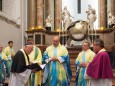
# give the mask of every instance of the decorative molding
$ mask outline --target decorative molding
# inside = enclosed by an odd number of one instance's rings
[[[10,24],[14,25],[18,27],[20,27],[20,24],[18,19],[14,19],[14,18],[5,13],[0,11],[0,20],[2,20]]]
[[[69,33],[65,31],[63,32],[50,31],[50,32],[46,30],[40,29],[33,29],[35,30],[32,30],[24,31],[29,34],[30,33],[39,32],[43,32],[49,35],[56,35],[61,34],[59,35],[63,34],[67,34]],[[96,30],[96,34],[101,33],[110,33],[114,31],[115,31],[115,28],[111,28],[111,29],[100,30]],[[92,31],[89,31],[89,33],[92,33]],[[93,34],[95,34],[95,31],[93,31]]]

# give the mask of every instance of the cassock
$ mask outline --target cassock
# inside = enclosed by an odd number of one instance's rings
[[[108,54],[105,49],[101,49],[97,54],[92,61],[88,66],[86,72],[87,75],[91,77],[89,82],[89,86],[112,86],[112,76],[113,78],[112,68],[110,62],[110,60]]]
[[[58,47],[55,47],[52,45],[47,48],[43,55],[43,62],[48,62],[45,67],[43,79],[44,86],[69,86],[70,80],[72,76],[72,74],[70,66],[70,62],[67,50],[65,47],[59,44]],[[50,62],[51,57],[54,57],[52,56],[56,56],[56,58],[60,61],[52,61]]]
[[[26,86],[30,75],[31,74],[31,70],[27,69],[26,66],[29,65],[29,58],[27,54],[25,53],[23,49],[22,49],[18,51],[14,57],[11,69],[11,75],[10,79],[9,86]]]

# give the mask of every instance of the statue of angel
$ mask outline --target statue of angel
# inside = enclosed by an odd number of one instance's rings
[[[63,27],[64,30],[67,30],[68,27],[71,23],[72,22],[71,17],[73,18],[75,17],[72,17],[68,9],[67,10],[67,6],[65,6],[62,12],[62,15]]]
[[[86,11],[87,15],[88,22],[89,26],[89,29],[94,29],[94,22],[95,22],[97,18],[96,17],[96,13],[95,9],[90,6],[92,5],[88,5],[88,10]]]
[[[45,21],[46,23],[46,27],[51,27],[52,23],[52,18],[50,14],[46,19]]]

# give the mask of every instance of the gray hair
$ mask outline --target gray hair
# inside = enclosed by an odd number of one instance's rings
[[[99,45],[100,45],[101,48],[104,48],[104,42],[100,39],[95,39],[94,42]]]
[[[90,48],[90,42],[88,41],[83,42],[86,43],[87,43]]]

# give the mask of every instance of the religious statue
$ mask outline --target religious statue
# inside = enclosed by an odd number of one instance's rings
[[[94,23],[96,20],[96,13],[95,9],[90,6],[92,5],[88,5],[88,10],[86,11],[87,15],[88,22],[89,26],[89,29],[93,29],[94,27]]]
[[[73,18],[75,17],[72,17],[70,13],[67,9],[67,6],[65,6],[62,12],[62,17],[63,25],[63,29],[61,30],[67,30],[68,27],[71,23],[72,22],[71,17]]]
[[[114,26],[115,24],[115,15],[114,17],[110,11],[108,11],[108,25],[110,26]]]
[[[51,27],[52,22],[52,18],[50,14],[46,19],[45,21],[46,23],[46,27]]]

